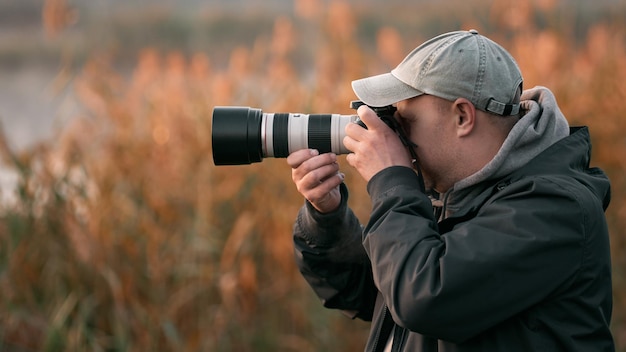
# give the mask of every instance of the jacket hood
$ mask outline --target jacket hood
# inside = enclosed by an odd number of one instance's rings
[[[574,179],[591,191],[602,204],[604,211],[608,207],[610,200],[610,183],[608,177],[600,168],[590,167],[591,155],[591,147],[589,131],[587,127],[574,127],[570,129],[570,136],[550,148],[527,164],[527,166],[514,173],[519,177],[530,175],[537,174],[538,170],[545,172],[546,170],[553,174],[566,175]]]
[[[480,187],[470,187],[485,181],[498,179],[519,169],[555,143],[569,135],[569,125],[565,117],[559,108],[552,92],[544,87],[536,87],[523,92],[521,98],[521,104],[524,114],[512,129],[498,152],[490,162],[477,172],[459,181],[444,195],[445,209],[444,217],[449,215],[462,207],[464,203],[471,200],[473,192],[481,192]]]

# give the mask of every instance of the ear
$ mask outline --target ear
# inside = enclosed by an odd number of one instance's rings
[[[453,106],[454,112],[456,116],[456,131],[458,137],[463,137],[468,135],[472,132],[475,127],[476,123],[476,109],[472,103],[467,99],[463,98],[459,98],[453,102]]]

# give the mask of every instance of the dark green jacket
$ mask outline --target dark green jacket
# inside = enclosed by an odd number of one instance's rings
[[[473,197],[451,216],[439,221],[435,218],[431,200],[419,191],[417,175],[409,168],[397,167],[385,169],[371,179],[367,187],[374,206],[368,223],[363,229],[347,205],[347,189],[342,185],[343,203],[335,213],[319,214],[308,204],[302,208],[294,228],[294,241],[297,261],[303,275],[327,307],[341,309],[353,317],[372,321],[372,328],[366,351],[380,350],[388,339],[378,337],[385,315],[393,320],[394,351],[615,351],[609,327],[612,307],[611,269],[608,231],[604,213],[610,199],[610,182],[601,170],[589,167],[590,145],[587,128],[580,128],[551,146],[517,170],[496,180],[487,180],[473,186]]]

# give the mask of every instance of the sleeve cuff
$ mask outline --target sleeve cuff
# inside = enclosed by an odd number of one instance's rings
[[[337,209],[328,213],[322,213],[315,209],[309,201],[305,201],[305,205],[301,210],[298,216],[297,225],[300,229],[299,234],[306,242],[312,245],[325,247],[333,244],[338,241],[338,232],[341,232],[341,229],[346,226],[346,218],[349,214],[347,203],[348,201],[348,190],[344,183],[340,184],[341,202]]]
[[[420,187],[419,177],[413,169],[403,166],[393,166],[382,170],[373,176],[367,184],[367,191],[373,201],[388,192],[399,187],[405,187],[419,189]]]

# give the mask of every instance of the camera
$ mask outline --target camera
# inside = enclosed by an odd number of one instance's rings
[[[236,107],[220,106],[214,108],[212,122],[212,152],[215,165],[239,165],[255,163],[269,157],[284,158],[296,150],[309,148],[316,149],[321,153],[332,152],[338,154],[345,154],[350,153],[343,144],[346,124],[357,123],[365,127],[356,115],[323,114],[279,113],[264,113],[261,109],[246,107]],[[393,117],[396,108],[390,105],[382,107],[371,107],[383,121],[393,129],[395,121]],[[356,109],[365,103],[359,101],[351,101],[351,108]]]

